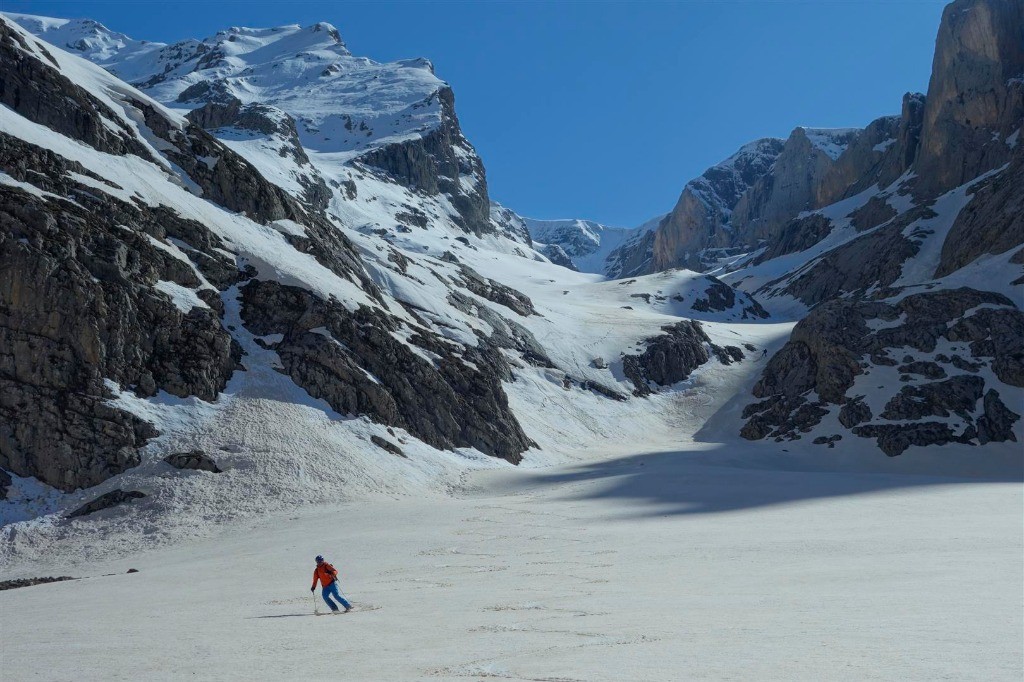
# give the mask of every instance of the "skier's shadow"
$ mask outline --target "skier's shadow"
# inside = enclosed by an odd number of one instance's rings
[[[249,619],[262,619],[279,618],[302,617],[314,616],[317,614],[309,613],[291,613],[287,614],[267,615],[261,616],[257,616],[249,617]]]

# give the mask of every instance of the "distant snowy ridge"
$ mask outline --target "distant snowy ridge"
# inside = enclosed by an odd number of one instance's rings
[[[660,216],[634,228],[611,227],[594,221],[579,219],[563,219],[545,220],[530,218],[522,218],[529,230],[532,239],[541,244],[555,247],[564,252],[571,261],[574,267],[580,271],[607,275],[613,277],[618,276],[614,261],[610,256],[624,244],[653,228]]]

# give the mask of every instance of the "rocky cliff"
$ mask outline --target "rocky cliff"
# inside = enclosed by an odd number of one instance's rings
[[[1024,42],[1021,29],[1024,24],[1024,5],[1017,0],[972,0],[951,3],[944,11],[936,42],[932,73],[925,106],[920,153],[916,167],[922,196],[940,194],[1006,163],[1011,155],[1024,113]]]
[[[498,335],[501,316],[489,312],[491,333],[459,343],[442,337],[430,323],[420,324],[377,287],[358,249],[323,210],[327,202],[305,194],[297,197],[268,181],[258,168],[202,128],[254,129],[295,140],[294,123],[270,110],[235,102],[199,107],[186,120],[95,67],[87,68],[0,18],[0,97],[7,107],[0,131],[0,322],[0,468],[21,477],[31,477],[64,491],[93,486],[140,464],[143,447],[161,434],[149,415],[130,408],[132,401],[167,397],[218,403],[233,378],[257,368],[238,340],[281,335],[262,347],[273,349],[295,383],[343,414],[361,415],[403,430],[438,448],[470,447],[516,463],[531,443],[511,412],[501,383],[512,379],[502,348],[526,348],[528,333]],[[446,285],[474,311],[476,296],[508,306],[513,316],[533,314],[528,298],[463,267]],[[397,254],[389,263],[408,267]]]
[[[980,445],[1017,439],[1022,400],[1020,363],[1024,360],[1021,264],[1024,260],[1024,148],[1017,143],[1024,120],[1020,78],[1024,71],[1024,6],[1000,0],[959,0],[946,7],[938,35],[928,96],[906,97],[900,120],[880,119],[859,134],[828,173],[818,191],[820,201],[841,200],[794,219],[768,241],[763,253],[728,276],[756,291],[761,299],[797,300],[809,309],[784,347],[772,358],[753,391],[759,401],[746,406],[742,434],[748,438],[792,439],[815,433],[831,445],[846,432],[876,441],[885,454],[898,455],[910,447],[960,442]],[[882,137],[873,149],[882,152],[871,165],[866,145]],[[791,260],[788,269],[775,266],[784,255]],[[870,164],[868,173],[853,171]]]

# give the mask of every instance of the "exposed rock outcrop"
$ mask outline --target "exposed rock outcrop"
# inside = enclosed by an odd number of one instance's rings
[[[685,267],[698,271],[706,269],[702,251],[710,247],[725,247],[733,245],[733,240],[722,228],[729,223],[734,210],[746,192],[768,174],[784,148],[782,140],[766,138],[747,145],[727,160],[708,169],[703,175],[687,184],[673,209],[652,233],[651,258],[643,270],[634,267],[623,267],[620,277],[659,271],[673,267]],[[632,251],[646,252],[647,244],[638,243],[630,247]],[[619,258],[626,261],[636,260],[637,256],[626,258]]]
[[[73,82],[59,71],[53,58],[42,46],[29,42],[0,20],[0,103],[19,113],[32,121],[101,151],[117,155],[132,154],[151,160],[151,154],[134,137],[127,125],[105,104]]]
[[[857,435],[878,438],[879,446],[890,455],[900,454],[907,446],[979,441],[983,424],[988,443],[996,433],[1004,441],[1018,417],[999,402],[995,388],[985,392],[986,382],[980,375],[960,373],[972,365],[935,351],[941,342],[967,346],[980,363],[988,364],[1001,382],[1018,387],[1024,380],[1024,313],[1001,294],[967,289],[911,294],[894,303],[835,299],[820,305],[795,326],[789,342],[771,358],[752,392],[763,401],[749,405],[743,412],[747,422],[740,434],[748,438],[792,435],[809,427],[807,406],[820,408],[819,420],[833,405],[840,405],[839,422]],[[876,417],[861,396],[847,396],[860,375],[885,366],[929,378],[951,377],[940,381],[887,387],[895,393]],[[916,359],[909,355],[902,366],[888,355],[910,348],[927,357]],[[957,417],[962,426],[958,431],[948,423],[929,422],[928,417]],[[979,412],[978,403],[984,394],[986,403]]]
[[[943,277],[987,254],[1001,254],[1024,243],[1024,178],[1024,142],[1018,148],[1008,169],[980,183],[973,188],[973,198],[958,215],[942,246],[941,258],[934,277]]]
[[[61,576],[59,577],[49,577],[27,578],[0,581],[0,591],[57,582],[77,579],[70,576]]]
[[[652,391],[650,385],[668,386],[687,379],[694,370],[709,360],[712,352],[724,364],[743,359],[744,355],[740,348],[733,346],[720,347],[712,343],[699,322],[690,320],[661,328],[667,333],[645,340],[646,348],[640,355],[623,355],[623,372],[634,384],[634,396],[648,396]]]
[[[770,316],[757,301],[743,293],[738,296],[738,292],[730,286],[715,277],[709,275],[705,276],[710,282],[704,293],[705,297],[697,297],[692,305],[693,310],[700,312],[721,312],[730,310],[737,304],[737,299],[741,296],[744,300],[742,312],[742,319],[763,319]]]
[[[371,435],[370,439],[373,444],[390,453],[405,458],[407,457],[399,446],[391,442],[386,439],[376,435]]]
[[[161,389],[177,396],[195,395],[208,400],[216,396],[238,364],[240,350],[221,326],[218,313],[207,305],[183,311],[153,285],[162,280],[193,290],[201,285],[193,270],[149,241],[170,233],[207,232],[200,226],[157,211],[144,210],[79,186],[64,173],[71,167],[53,154],[0,135],[0,168],[16,178],[31,172],[34,183],[79,197],[76,203],[45,199],[8,187],[0,188],[0,214],[5,229],[0,234],[0,349],[0,369],[2,425],[0,429],[0,465],[22,476],[34,476],[64,491],[91,486],[138,463],[135,449],[156,433],[146,422],[108,405],[107,378],[146,397]],[[46,169],[55,179],[48,184],[37,169]]]
[[[544,255],[553,263],[577,272],[579,270],[562,247],[556,244],[546,244],[539,251]]]
[[[904,235],[905,227],[917,219],[935,216],[928,208],[915,208],[874,231],[847,242],[833,249],[797,272],[796,276],[787,274],[761,288],[761,292],[782,293],[790,295],[809,306],[814,306],[844,294],[860,294],[872,288],[888,287],[902,275],[904,262],[918,253],[920,246],[919,242]]]
[[[398,320],[366,307],[351,312],[338,303],[321,300],[307,291],[270,282],[253,281],[242,288],[242,316],[248,329],[259,335],[282,334],[282,340],[268,346],[277,352],[288,375],[314,397],[324,399],[340,414],[365,414],[384,424],[405,429],[425,442],[439,448],[474,447],[487,454],[518,463],[522,452],[532,445],[509,408],[500,382],[511,378],[510,369],[499,351],[483,343],[478,347],[459,347],[423,329],[406,329],[408,345],[395,337],[404,327]]]
[[[989,388],[984,397],[983,406],[983,415],[977,419],[977,435],[979,443],[983,445],[990,442],[1018,441],[1012,430],[1013,424],[1020,419],[1020,415],[1007,408],[1000,399],[998,391]]]
[[[126,491],[118,489],[107,493],[100,496],[73,511],[68,514],[68,518],[75,518],[88,515],[137,499],[147,497],[144,493],[137,491]]]
[[[332,194],[320,173],[312,166],[299,138],[294,118],[278,108],[256,103],[245,104],[228,93],[220,98],[208,101],[202,106],[188,113],[185,118],[213,134],[223,134],[229,128],[236,133],[243,131],[259,136],[275,147],[282,158],[289,157],[296,165],[296,179],[304,190],[300,198],[309,206],[320,211],[327,207]]]
[[[222,470],[217,466],[216,462],[201,450],[193,450],[193,451],[174,453],[164,458],[164,461],[175,468],[185,470],[196,470],[207,471],[213,473],[222,473]]]
[[[1018,0],[957,0],[945,7],[939,29],[925,108],[920,151],[916,166],[921,192],[931,197],[953,188],[1007,162],[1013,150],[1007,139],[1020,130],[1024,112],[1024,42],[1020,34],[1024,22],[1024,5]]]
[[[731,221],[738,238],[749,244],[773,237],[777,229],[802,211],[818,208],[818,185],[835,164],[838,157],[859,131],[822,131],[796,128],[786,141],[770,172],[759,178],[736,204]]]
[[[490,206],[490,217],[498,232],[515,241],[531,246],[533,242],[529,228],[523,219],[513,211],[493,201]]]
[[[440,126],[419,137],[381,147],[362,154],[358,159],[361,163],[381,169],[403,185],[430,194],[445,194],[458,212],[457,218],[464,230],[480,235],[495,230],[490,221],[490,209],[484,167],[472,146],[462,133],[455,111],[454,93],[449,87],[442,87],[429,97],[440,100],[442,121]],[[472,178],[473,188],[467,188],[465,178]]]
[[[482,276],[474,270],[462,264],[460,268],[462,285],[468,290],[481,297],[508,308],[522,317],[537,314],[532,302],[529,297],[522,293],[493,280]]]

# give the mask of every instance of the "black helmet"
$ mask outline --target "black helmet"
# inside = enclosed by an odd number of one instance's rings
[[[315,559],[316,563],[320,563],[324,561],[324,557],[321,555],[317,555]]]

